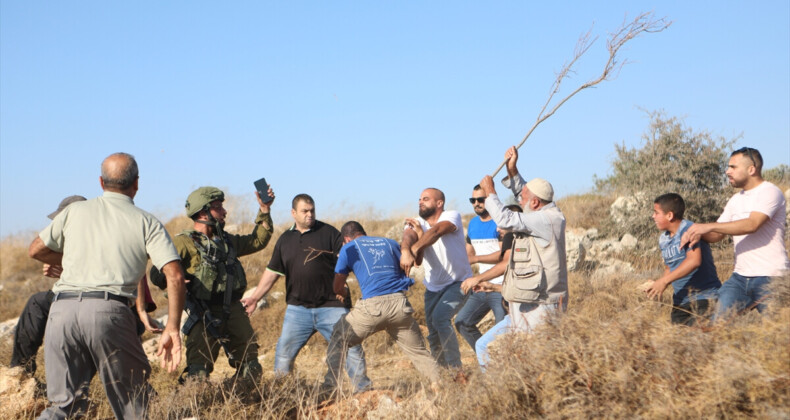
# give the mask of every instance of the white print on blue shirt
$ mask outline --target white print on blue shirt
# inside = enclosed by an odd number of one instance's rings
[[[382,262],[382,259],[387,253],[394,254],[394,251],[391,246],[390,242],[373,238],[359,238],[354,240],[355,245],[364,264],[367,270],[368,275],[385,272],[392,272],[395,268],[394,261]]]

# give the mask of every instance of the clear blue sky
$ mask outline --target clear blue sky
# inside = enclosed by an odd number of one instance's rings
[[[607,175],[616,143],[639,145],[649,122],[644,110],[665,110],[668,115],[685,117],[688,126],[728,138],[744,135],[736,144],[761,149],[768,167],[790,162],[790,1],[748,2],[630,1],[374,2],[187,2],[27,1],[3,0],[0,4],[0,235],[40,229],[49,221],[44,217],[67,195],[99,196],[99,162],[110,153],[123,150],[136,156],[141,170],[137,205],[166,220],[180,212],[188,192],[201,185],[217,185],[233,195],[252,195],[254,180],[265,175],[278,195],[274,213],[278,224],[287,220],[291,197],[305,191],[316,199],[319,218],[339,218],[372,207],[384,216],[416,213],[419,193],[426,186],[444,189],[449,207],[471,213],[467,199],[474,184],[497,167],[507,146],[518,143],[537,117],[557,70],[571,57],[577,38],[594,23],[593,32],[601,36],[565,86],[564,93],[599,73],[605,59],[605,36],[627,17],[650,10],[675,22],[667,31],[632,40],[622,54],[631,61],[617,79],[580,93],[537,129],[521,150],[521,173],[551,180],[559,197],[591,189],[593,175]]]

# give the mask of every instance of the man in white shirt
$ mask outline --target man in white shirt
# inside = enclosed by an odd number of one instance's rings
[[[769,294],[768,286],[773,278],[786,274],[790,266],[784,243],[786,211],[786,201],[780,189],[773,184],[764,180],[761,175],[763,160],[759,150],[752,148],[744,147],[734,151],[731,155],[726,173],[731,186],[743,189],[731,198],[716,223],[694,224],[686,231],[681,240],[681,246],[696,244],[701,239],[709,243],[721,241],[727,235],[733,235],[735,261],[733,275],[720,287],[718,307],[713,320],[721,318],[729,311],[744,311],[755,307],[762,313]]]
[[[461,215],[456,211],[444,211],[445,197],[443,192],[435,188],[428,188],[422,192],[419,202],[419,217],[415,219],[407,219],[401,246],[401,266],[407,274],[414,265],[424,264],[425,274],[425,305],[426,321],[429,332],[428,340],[432,354],[441,367],[462,368],[458,342],[452,322],[452,318],[460,307],[464,296],[460,288],[461,283],[472,274],[466,251]]]

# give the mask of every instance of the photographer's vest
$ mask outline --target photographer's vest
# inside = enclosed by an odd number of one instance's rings
[[[557,303],[567,300],[567,268],[563,237],[556,237],[552,228],[552,237],[546,246],[541,246],[534,237],[522,232],[514,232],[514,239],[512,245],[510,259],[504,277],[502,292],[503,298],[509,302],[550,304]],[[558,219],[555,214],[549,214],[549,219],[552,223],[563,220],[561,212],[555,206],[541,211],[560,213]]]
[[[186,270],[188,275],[195,284],[190,285],[190,292],[197,299],[218,303],[223,301],[227,285],[231,284],[231,293],[236,294],[240,298],[247,285],[245,272],[237,256],[236,250],[231,245],[225,232],[214,236],[222,239],[218,241],[209,238],[203,233],[193,230],[186,230],[178,235],[190,237],[199,255],[199,262]]]

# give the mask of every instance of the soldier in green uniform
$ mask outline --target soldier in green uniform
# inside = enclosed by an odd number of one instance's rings
[[[270,241],[273,230],[270,207],[273,202],[264,203],[256,191],[260,209],[255,220],[255,226],[250,234],[244,235],[229,234],[223,231],[227,211],[223,208],[224,192],[214,187],[200,187],[188,196],[185,207],[187,214],[194,222],[194,227],[176,235],[173,241],[181,258],[181,263],[186,274],[188,291],[186,308],[189,316],[181,330],[186,336],[187,366],[180,380],[192,377],[206,378],[211,373],[220,348],[224,348],[232,367],[237,368],[236,377],[258,379],[262,373],[262,368],[258,361],[258,344],[248,316],[240,301],[248,283],[239,257],[262,250]],[[149,278],[159,287],[164,277],[153,267]],[[273,199],[274,195],[270,187],[267,194]]]

